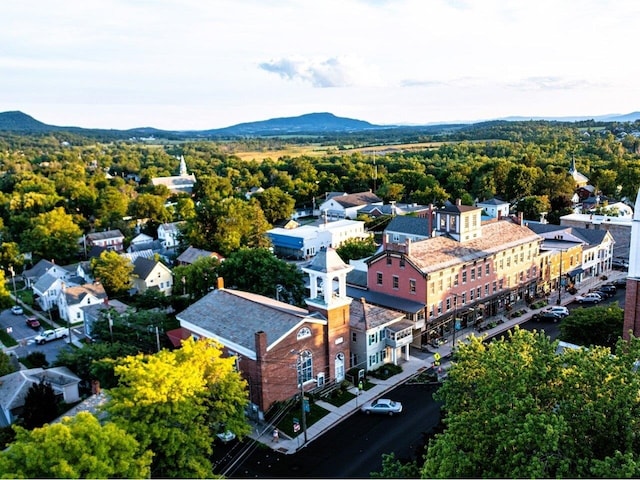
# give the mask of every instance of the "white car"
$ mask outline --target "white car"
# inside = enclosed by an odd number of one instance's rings
[[[22,315],[24,312],[22,307],[18,305],[14,305],[11,309],[12,313],[16,315]]]
[[[385,414],[391,416],[398,414],[402,412],[402,404],[389,399],[382,398],[365,403],[361,408],[361,411],[366,414],[377,413],[381,414]]]
[[[583,295],[579,295],[575,297],[575,301],[576,301],[581,304],[586,303],[591,303],[596,304],[602,301],[602,297],[598,294],[594,292],[593,292]]]
[[[550,306],[552,307],[548,307],[543,310],[545,312],[552,312],[563,318],[569,315],[569,311],[567,307],[563,306]]]

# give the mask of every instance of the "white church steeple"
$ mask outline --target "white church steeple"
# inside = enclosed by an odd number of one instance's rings
[[[187,176],[188,174],[186,163],[183,155],[182,155],[178,158],[180,158],[180,162],[179,173],[180,176]]]

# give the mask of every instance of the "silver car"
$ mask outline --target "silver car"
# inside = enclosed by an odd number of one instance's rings
[[[403,408],[401,402],[396,402],[390,399],[380,398],[366,403],[361,407],[361,411],[366,414],[376,413],[379,414],[385,414],[391,416],[401,413]]]

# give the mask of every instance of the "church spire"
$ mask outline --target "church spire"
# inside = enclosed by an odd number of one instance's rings
[[[180,160],[179,175],[182,176],[187,176],[188,174],[186,163],[183,155],[180,156]]]

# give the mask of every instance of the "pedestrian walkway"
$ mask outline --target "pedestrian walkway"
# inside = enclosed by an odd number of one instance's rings
[[[292,454],[303,448],[335,425],[357,412],[364,403],[378,398],[397,386],[404,383],[417,374],[431,367],[435,361],[434,354],[439,354],[442,368],[446,370],[454,346],[452,341],[435,348],[431,348],[427,351],[413,350],[409,359],[401,363],[402,372],[386,380],[370,378],[370,382],[376,384],[371,389],[362,391],[353,399],[339,407],[333,405],[323,401],[315,402],[330,412],[306,429],[306,443],[303,431],[296,437],[292,438],[280,432],[277,443],[273,439],[274,426],[264,423],[254,423],[251,438],[266,445],[279,452],[287,454]],[[528,309],[526,313],[516,318],[510,318],[502,317],[503,323],[479,333],[475,328],[471,327],[456,332],[456,345],[460,342],[468,343],[470,335],[479,336],[490,338],[501,334],[515,326],[529,320],[537,311]],[[562,305],[566,305],[574,301],[576,295],[586,293],[601,284],[613,281],[619,278],[626,278],[627,272],[611,271],[606,280],[597,279],[590,279],[580,285],[575,295],[565,292],[560,296]],[[357,389],[353,386],[352,393],[356,393]]]

